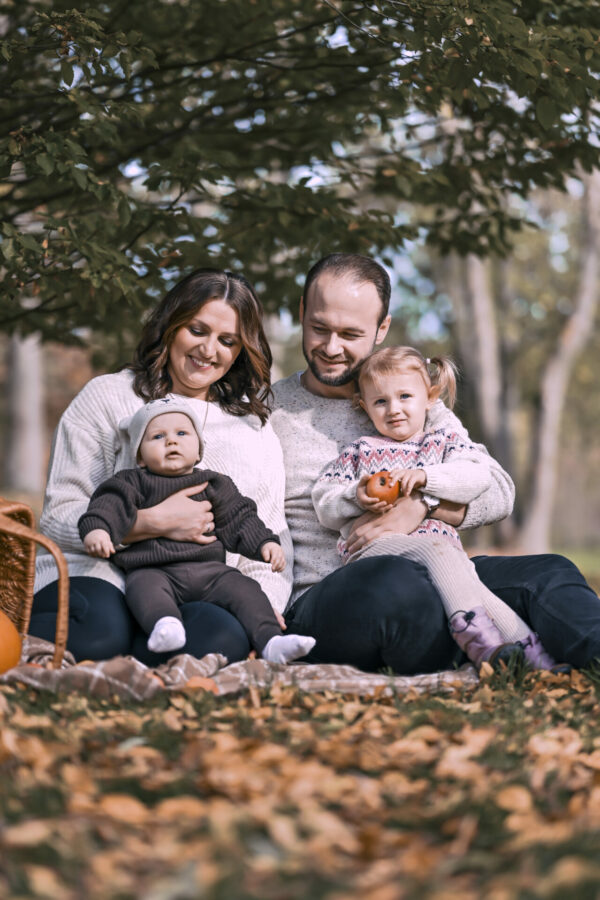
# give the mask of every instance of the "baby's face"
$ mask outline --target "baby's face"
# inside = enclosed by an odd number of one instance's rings
[[[156,416],[147,426],[139,448],[139,464],[156,474],[175,476],[191,473],[195,464],[199,459],[199,439],[190,419],[184,413],[172,412]]]
[[[421,375],[416,370],[409,370],[379,377],[376,382],[367,381],[362,388],[361,406],[365,409],[377,431],[383,436],[399,441],[405,441],[422,431],[424,427],[427,411],[432,404],[427,387]]]

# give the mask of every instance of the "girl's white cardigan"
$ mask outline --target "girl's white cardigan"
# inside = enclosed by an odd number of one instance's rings
[[[53,439],[44,505],[40,522],[41,531],[56,542],[66,555],[70,576],[87,576],[101,579],[124,589],[123,573],[108,561],[90,557],[85,553],[77,528],[78,519],[86,510],[90,496],[99,484],[118,471],[135,465],[126,434],[119,431],[119,422],[136,411],[144,403],[132,389],[133,375],[128,369],[118,373],[101,376],[90,381],[74,399],[62,416]],[[292,545],[284,514],[285,477],[281,447],[270,423],[262,427],[256,416],[236,417],[226,413],[216,404],[189,398],[184,399],[196,408],[200,422],[204,422],[204,455],[200,465],[231,476],[241,493],[256,501],[259,515],[268,527],[279,535],[286,557],[286,567],[283,573],[273,573],[268,564],[249,560],[240,556],[227,554],[227,562],[259,581],[275,610],[283,613],[291,591],[292,577]],[[35,591],[56,580],[57,574],[52,557],[44,551],[37,558]]]

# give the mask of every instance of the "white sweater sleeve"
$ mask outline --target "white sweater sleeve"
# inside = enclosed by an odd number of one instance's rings
[[[474,445],[466,443],[457,433],[448,435],[444,449],[442,462],[423,467],[427,477],[427,483],[424,491],[432,496],[462,504],[469,504],[490,487],[492,480],[489,463],[491,458],[479,452]]]
[[[364,511],[356,501],[356,489],[358,482],[343,485],[334,483],[328,483],[320,480],[315,483],[312,492],[312,498],[316,513],[320,523],[323,527],[339,532],[348,521],[361,515]]]
[[[88,383],[75,398],[60,419],[52,443],[44,505],[40,521],[40,530],[59,544],[64,552],[84,552],[77,526],[80,516],[86,512],[90,497],[96,488],[115,473],[118,439],[114,419],[127,414],[130,410],[123,411],[122,396],[112,396],[110,381],[99,378]],[[134,398],[132,409],[137,404]]]
[[[451,462],[427,466],[423,469],[428,477],[424,492],[442,500],[446,500],[461,504],[469,504],[491,485],[491,476],[489,470],[475,458],[470,458],[470,454],[466,453]]]
[[[490,479],[489,485],[470,501],[456,500],[455,502],[468,503],[466,514],[460,529],[474,528],[505,519],[512,511],[515,494],[515,489],[511,478],[489,454],[483,444],[472,444],[467,431],[459,419],[439,400],[428,412],[427,426],[430,430],[443,429],[456,433],[472,446],[470,459],[488,470]],[[426,491],[429,491],[429,476]],[[452,500],[451,496],[443,499]],[[448,464],[443,464],[444,469]]]
[[[352,465],[352,445],[342,452],[338,458],[327,464],[320,473],[312,489],[311,495],[316,514],[321,525],[326,528],[339,532],[351,520],[361,515],[364,511],[356,501],[356,490],[359,480],[356,472]]]

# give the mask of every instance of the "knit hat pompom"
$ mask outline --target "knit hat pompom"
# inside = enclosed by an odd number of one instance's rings
[[[125,418],[119,422],[119,429],[127,434],[131,443],[131,450],[137,461],[139,448],[144,434],[149,424],[154,418],[167,413],[181,413],[187,416],[191,421],[199,439],[199,459],[201,459],[204,451],[202,435],[202,425],[196,413],[186,401],[174,395],[168,395],[163,398],[152,401],[141,407],[132,416]]]

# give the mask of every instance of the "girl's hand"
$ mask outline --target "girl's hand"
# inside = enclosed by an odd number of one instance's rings
[[[366,492],[366,486],[371,476],[368,474],[362,476],[357,485],[356,494],[356,499],[358,504],[361,508],[380,515],[391,509],[392,505],[386,502],[370,496]]]
[[[88,554],[95,557],[106,558],[115,553],[115,549],[109,533],[102,529],[94,529],[87,534],[83,542]]]
[[[420,468],[412,469],[395,469],[391,471],[390,476],[391,483],[399,482],[402,496],[408,496],[412,494],[415,489],[419,489],[425,487],[427,482],[427,476],[424,470]]]
[[[270,562],[271,564],[272,571],[277,572],[283,571],[285,567],[285,555],[280,545],[274,542],[267,542],[261,546],[261,556],[265,562]]]

